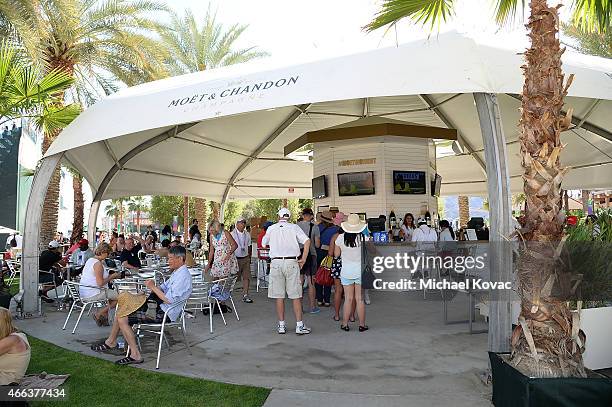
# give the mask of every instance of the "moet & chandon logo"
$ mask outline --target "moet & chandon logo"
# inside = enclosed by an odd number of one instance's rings
[[[252,83],[242,86],[228,87],[219,92],[202,93],[172,100],[167,107],[172,108],[220,100],[233,97],[267,91],[271,89],[291,86],[297,83],[299,75],[286,78],[284,78],[256,83]]]

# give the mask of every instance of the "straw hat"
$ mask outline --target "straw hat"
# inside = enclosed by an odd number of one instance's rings
[[[118,307],[116,313],[117,317],[125,317],[131,314],[139,309],[146,301],[146,294],[135,294],[124,292],[118,295],[117,299]]]
[[[325,211],[321,213],[321,220],[329,223],[333,223],[333,215],[331,211]]]
[[[366,223],[360,220],[359,215],[355,214],[349,214],[347,221],[341,222],[341,226],[344,231],[348,233],[361,233],[366,227]]]
[[[346,220],[346,215],[342,212],[337,212],[334,217],[333,220],[334,225],[339,226]]]

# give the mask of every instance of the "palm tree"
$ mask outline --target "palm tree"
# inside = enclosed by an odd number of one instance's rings
[[[76,80],[71,90],[71,99],[79,102],[83,105],[90,105],[101,93],[108,94],[116,90],[117,86],[108,75],[128,85],[132,85],[165,76],[165,69],[161,62],[165,57],[164,49],[146,32],[157,28],[158,24],[148,16],[152,12],[166,9],[151,1],[109,0],[94,1],[88,0],[13,0],[0,2],[0,35],[18,44],[48,72],[60,71]],[[58,169],[54,174],[48,188],[42,220],[40,242],[50,241],[54,236],[57,224],[60,174]],[[44,154],[60,131],[56,129],[45,133],[42,148]],[[61,100],[67,95],[60,91],[57,96]]]
[[[572,78],[565,82],[561,67],[561,49],[558,37],[559,23],[558,9],[547,5],[546,0],[531,0],[527,27],[531,45],[525,54],[526,63],[523,68],[525,80],[521,102],[520,137],[522,161],[524,172],[524,188],[527,204],[525,231],[527,239],[539,242],[559,242],[563,235],[561,211],[561,180],[568,169],[561,166],[559,156],[563,147],[560,141],[560,133],[569,127],[570,117],[560,115],[564,99]],[[568,307],[545,290],[546,283],[554,277],[554,246],[540,245],[523,256],[519,262],[519,291],[521,295],[521,317],[526,321],[516,328],[512,335],[513,363],[533,376],[585,376],[580,345],[572,336],[573,320]],[[454,1],[414,0],[385,0],[380,11],[365,29],[371,31],[384,26],[396,24],[403,17],[410,17],[422,24],[435,24],[446,20],[453,12]],[[574,21],[583,28],[603,32],[608,31],[612,9],[608,0],[577,0],[574,4]],[[518,4],[524,5],[524,1],[512,0],[496,0],[496,21],[502,24],[515,16]]]
[[[77,170],[70,166],[66,167],[72,177],[74,197],[72,234],[70,238],[71,245],[73,244],[82,238],[84,230],[84,209],[83,182],[83,178]]]
[[[591,32],[585,31],[577,26],[576,25],[563,23],[562,28],[563,33],[577,42],[576,46],[564,43],[564,45],[568,45],[575,48],[580,52],[586,54],[599,56],[607,58],[612,58],[612,31],[602,32]]]
[[[462,227],[466,226],[468,222],[470,217],[469,213],[469,197],[467,196],[458,196],[459,218],[459,223],[460,227]]]
[[[174,76],[248,61],[257,58],[268,55],[264,52],[257,51],[255,47],[236,49],[235,43],[246,29],[246,25],[235,24],[227,29],[216,21],[216,15],[211,13],[210,8],[200,26],[189,8],[182,17],[172,12],[169,26],[159,27],[159,34],[165,47],[169,48],[170,54],[166,62],[169,70]]]
[[[31,118],[38,129],[44,132],[51,132],[64,127],[72,121],[78,114],[80,110],[77,105],[60,106],[56,94],[65,90],[73,84],[73,79],[58,69],[43,75],[37,67],[32,65],[26,55],[19,53],[17,48],[9,41],[3,40],[0,43],[0,126],[9,121],[21,118]]]
[[[132,212],[136,212],[136,221],[137,233],[141,234],[140,230],[141,220],[141,213],[144,211],[148,211],[149,207],[146,200],[143,196],[135,196],[130,199],[128,203],[128,209]]]
[[[114,216],[114,227],[118,233],[124,233],[124,227],[122,227],[123,223],[123,215],[125,208],[124,204],[125,198],[120,198],[118,199],[112,199],[110,203],[105,207],[105,212],[106,216]]]
[[[113,199],[110,204],[108,204],[105,208],[105,215],[109,217],[114,217],[113,230],[117,230],[118,222],[119,211],[117,206],[115,204]]]

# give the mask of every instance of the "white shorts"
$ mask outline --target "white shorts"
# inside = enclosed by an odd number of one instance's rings
[[[302,298],[302,286],[300,276],[300,269],[297,260],[293,259],[273,259],[271,262],[270,267],[268,291],[268,298],[282,298],[297,299]]]

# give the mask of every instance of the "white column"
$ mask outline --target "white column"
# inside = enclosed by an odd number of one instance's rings
[[[491,281],[512,281],[512,253],[509,245],[503,238],[509,236],[511,229],[511,206],[509,172],[505,138],[503,132],[499,107],[496,95],[485,93],[474,93],[474,99],[476,103],[484,145],[489,203],[490,223],[490,245],[489,256]],[[511,316],[510,297],[509,293],[495,291],[490,294],[488,343],[490,352],[506,352],[510,350],[511,323]]]
[[[22,255],[22,266],[20,282],[20,289],[24,290],[23,303],[23,308],[24,312],[33,313],[37,311],[38,305],[39,254],[39,239],[43,207],[49,183],[55,171],[63,156],[63,152],[44,158],[40,163],[34,177],[27,205],[24,226],[24,233],[22,246],[23,250]]]
[[[101,203],[101,201],[92,201],[89,215],[88,224],[88,230],[87,237],[90,243],[90,247],[95,248],[96,227],[97,219],[98,214]]]

